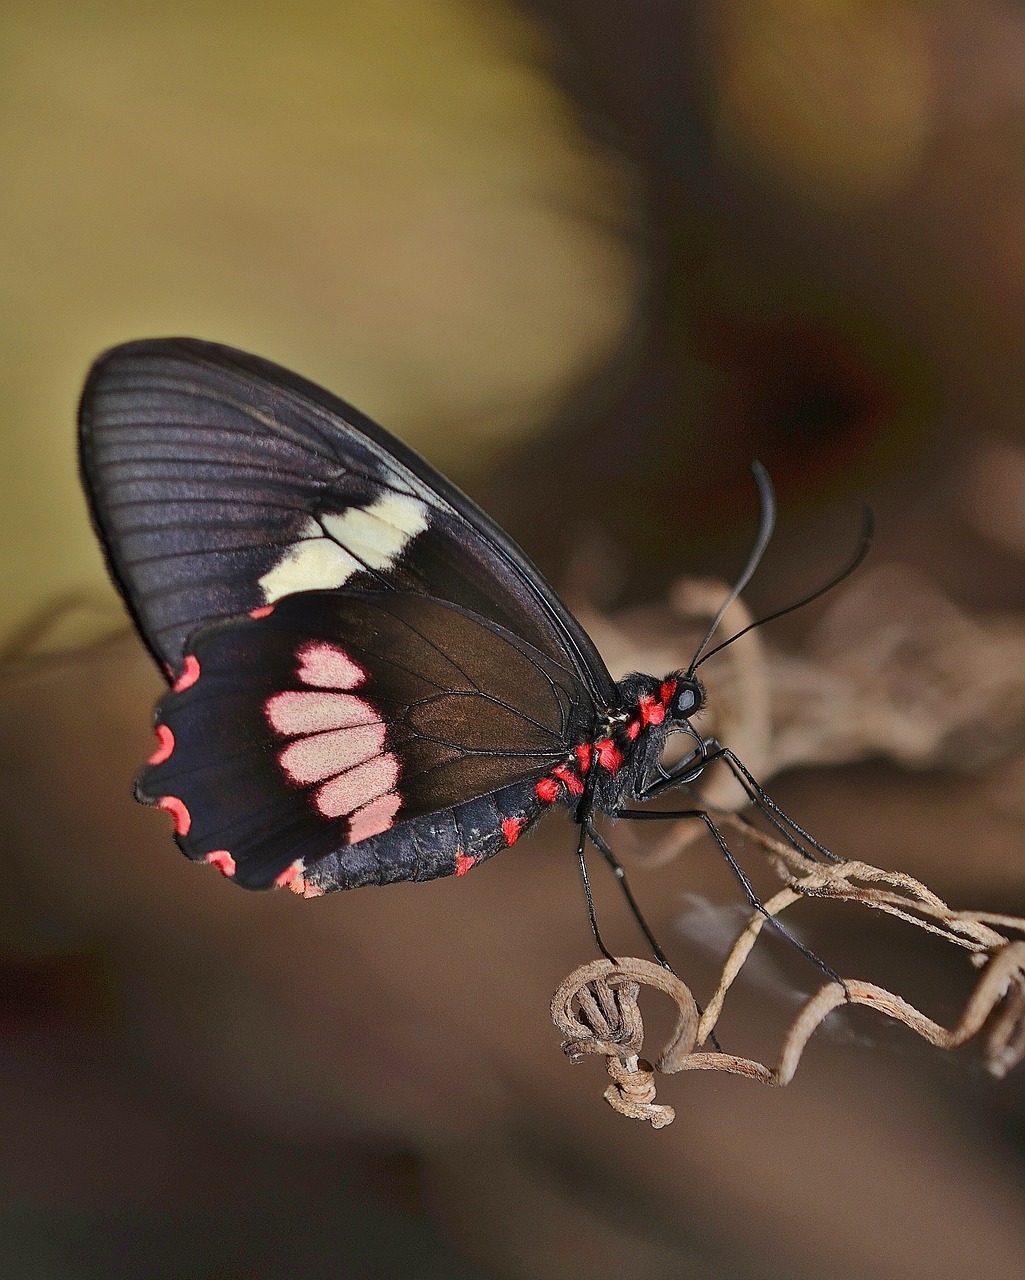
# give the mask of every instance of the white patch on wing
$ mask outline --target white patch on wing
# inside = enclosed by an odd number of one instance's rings
[[[428,528],[428,508],[418,498],[402,493],[386,492],[365,508],[354,507],[341,514],[325,514],[320,522],[310,518],[301,537],[259,581],[265,602],[269,604],[287,595],[301,591],[339,588],[364,568],[383,571],[392,566],[412,540]]]
[[[321,535],[302,540],[292,545],[279,562],[259,579],[265,603],[273,603],[286,596],[302,591],[339,588],[362,568],[359,562],[333,541]],[[321,527],[314,522],[319,534]]]
[[[360,561],[375,570],[385,570],[395,562],[408,544],[428,527],[427,508],[417,498],[386,492],[367,508],[352,508],[340,515],[325,514],[322,518],[323,528]]]

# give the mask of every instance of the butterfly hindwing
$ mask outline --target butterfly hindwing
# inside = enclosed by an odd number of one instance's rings
[[[313,590],[399,591],[449,600],[513,632],[566,669],[599,702],[614,696],[612,680],[589,639],[523,553],[467,498],[409,449],[346,403],[278,366],[223,346],[187,339],[161,339],[125,344],[99,358],[87,382],[80,411],[82,469],[91,508],[113,575],[153,656],[174,676],[180,675],[189,638],[202,627],[273,603],[292,593]]]
[[[295,594],[249,618],[203,629],[184,658],[182,675],[157,709],[158,748],[139,780],[139,797],[172,813],[179,843],[190,858],[216,863],[246,887],[263,888],[319,863],[322,888],[445,874],[509,845],[538,811],[531,782],[565,757],[595,713],[587,692],[557,662],[493,622],[447,602],[409,593],[328,591]]]

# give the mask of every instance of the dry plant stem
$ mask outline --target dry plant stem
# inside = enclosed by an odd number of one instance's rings
[[[564,980],[554,995],[551,1008],[553,1021],[566,1038],[562,1047],[572,1062],[581,1062],[587,1054],[604,1054],[608,1071],[614,1082],[603,1095],[613,1108],[630,1118],[646,1120],[656,1129],[672,1123],[675,1115],[673,1108],[656,1104],[653,1066],[638,1057],[643,1039],[643,1026],[637,1000],[641,985],[652,986],[670,996],[679,1008],[679,1017],[673,1033],[656,1062],[657,1070],[672,1071],[665,1064],[692,1053],[698,1026],[698,1009],[690,991],[674,974],[657,964],[636,958],[619,958],[615,964],[604,958],[578,968]]]
[[[661,1127],[672,1122],[673,1109],[655,1104],[654,1071],[721,1070],[780,1087],[791,1080],[808,1041],[830,1012],[846,1003],[866,1005],[903,1024],[938,1048],[957,1049],[990,1023],[984,1051],[987,1068],[1001,1078],[1025,1056],[1025,941],[1009,939],[995,924],[1012,933],[1025,933],[1025,920],[991,913],[954,911],[918,881],[905,873],[884,871],[863,862],[813,863],[786,845],[735,820],[737,828],[763,846],[786,885],[764,903],[764,912],[753,912],[730,952],[711,1000],[700,1018],[691,991],[674,974],[648,961],[623,957],[614,964],[604,959],[579,968],[561,984],[552,1002],[552,1018],[566,1037],[563,1048],[575,1063],[590,1053],[604,1054],[614,1082],[604,1096],[620,1113]],[[982,972],[957,1024],[948,1030],[898,996],[878,986],[853,978],[827,984],[806,1002],[787,1031],[775,1067],[731,1054],[695,1050],[706,1041],[720,1016],[725,998],[768,920],[805,896],[827,897],[884,911],[965,949]],[[653,1068],[640,1057],[644,1030],[637,1001],[640,985],[650,985],[670,996],[681,1010],[676,1028]]]

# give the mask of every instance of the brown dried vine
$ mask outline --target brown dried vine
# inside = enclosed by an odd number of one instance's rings
[[[787,844],[721,812],[718,823],[759,844],[783,885],[748,920],[728,954],[712,997],[701,1015],[687,985],[659,965],[634,958],[594,961],[566,977],[553,998],[552,1015],[571,1061],[603,1054],[613,1080],[604,1097],[619,1112],[661,1128],[673,1121],[673,1108],[655,1103],[655,1072],[722,1070],[781,1087],[792,1079],[807,1043],[830,1012],[847,1003],[868,1006],[903,1024],[938,1048],[955,1049],[985,1031],[983,1054],[988,1070],[1000,1078],[1025,1057],[1025,919],[992,913],[955,910],[910,875],[855,861],[814,864]],[[714,731],[731,742],[763,781],[780,768],[809,761],[837,763],[880,754],[908,764],[958,768],[960,754],[949,745],[971,725],[973,741],[986,740],[990,761],[1019,751],[1025,734],[1025,620],[1016,617],[983,623],[959,612],[921,577],[900,566],[882,566],[842,592],[799,659],[771,654],[756,631],[730,648],[711,701],[718,711]],[[891,991],[853,977],[826,984],[806,1001],[785,1033],[775,1066],[703,1048],[718,1022],[726,997],[768,921],[808,896],[884,912],[965,950],[981,973],[956,1025],[946,1029]],[[675,1032],[652,1065],[641,1057],[644,1030],[637,998],[645,985],[673,998],[681,1012]],[[698,834],[694,823],[653,842],[648,831],[623,835],[634,856],[654,867],[675,858]],[[724,589],[720,584],[681,582],[670,602],[676,618],[693,620],[713,610]],[[589,622],[611,653],[631,653],[630,633],[597,616]],[[731,777],[711,777],[707,799],[723,810],[742,802]],[[929,677],[947,690],[952,663],[960,671],[959,704],[932,696]],[[724,623],[731,633],[747,621],[739,600]],[[960,659],[966,649],[992,659],[974,663],[967,675]],[[683,661],[690,639],[680,633]]]
[[[700,1016],[692,993],[678,977],[658,965],[639,959],[600,960],[578,968],[562,982],[552,1002],[553,1021],[566,1038],[562,1046],[572,1062],[581,1062],[587,1054],[603,1054],[615,1083],[605,1091],[605,1099],[620,1113],[662,1127],[673,1121],[673,1108],[655,1103],[654,1072],[669,1074],[687,1070],[716,1070],[741,1075],[778,1087],[791,1081],[806,1045],[827,1015],[844,1004],[863,1004],[901,1023],[940,1049],[957,1049],[988,1026],[983,1055],[990,1072],[1000,1078],[1025,1057],[1025,941],[1007,934],[1025,934],[1025,919],[982,912],[954,911],[922,884],[904,873],[884,871],[859,861],[822,865],[795,875],[791,864],[801,859],[788,846],[744,828],[768,846],[785,886],[763,904],[768,915],[775,916],[804,896],[827,897],[884,911],[966,950],[982,972],[956,1026],[945,1028],[890,991],[855,978],[829,983],[807,1000],[788,1028],[775,1066],[731,1054],[701,1050],[717,1023],[727,995],[768,920],[754,911],[730,951],[710,1003]],[[676,1029],[652,1066],[641,1057],[643,1025],[637,1000],[641,986],[650,986],[670,996],[681,1010]]]

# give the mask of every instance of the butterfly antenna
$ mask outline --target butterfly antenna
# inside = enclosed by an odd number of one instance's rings
[[[851,560],[824,584],[798,600],[764,617],[752,622],[739,631],[692,662],[689,675],[704,662],[750,631],[800,609],[827,593],[856,571],[867,555],[874,537],[874,517],[872,509],[866,505],[863,511],[862,535],[857,549]],[[735,597],[731,596],[727,603]]]
[[[686,678],[691,678],[702,659],[702,655],[718,628],[726,612],[746,587],[756,571],[771,538],[775,526],[776,514],[776,500],[773,485],[766,469],[760,462],[754,461],[751,468],[759,491],[761,510],[760,523],[757,538],[744,568],[736,582],[724,600],[696,651],[686,674]]]

